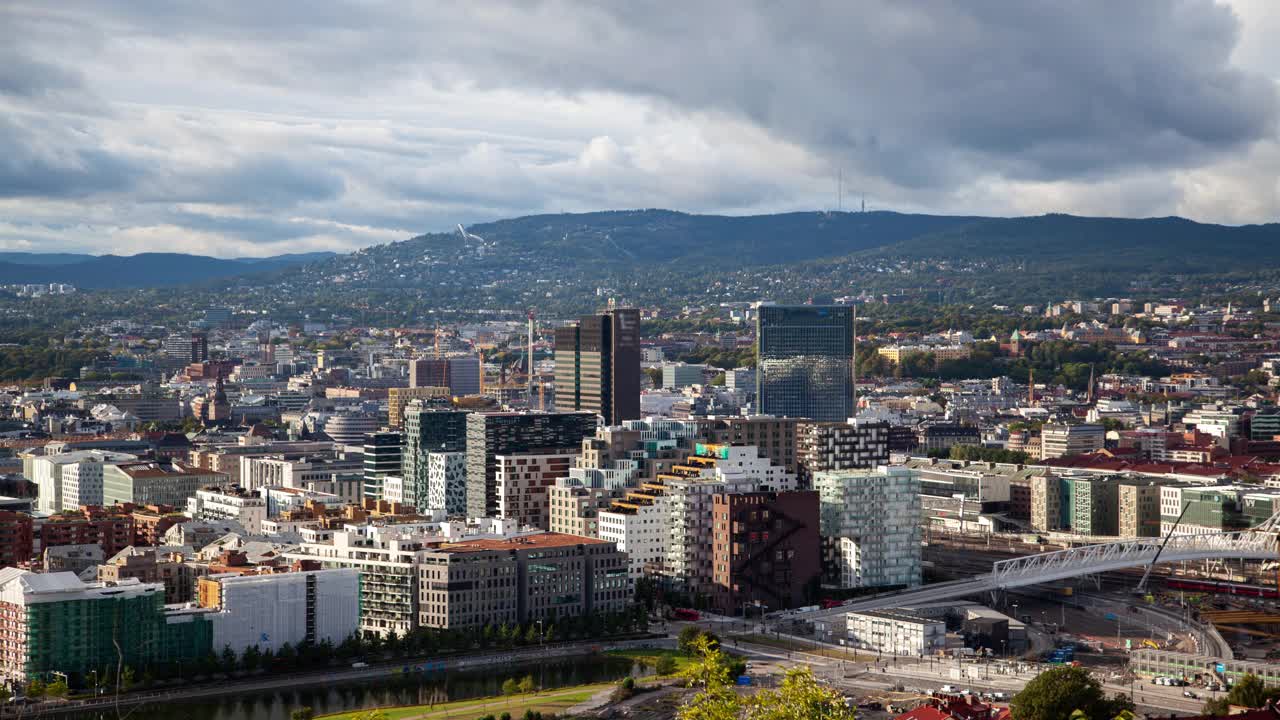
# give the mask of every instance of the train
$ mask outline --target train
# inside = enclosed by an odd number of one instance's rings
[[[1280,599],[1280,590],[1275,587],[1261,586],[1209,580],[1195,580],[1176,578],[1170,578],[1164,583],[1168,589],[1213,594],[1221,594],[1272,599]]]

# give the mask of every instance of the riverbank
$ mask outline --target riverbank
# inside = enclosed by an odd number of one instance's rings
[[[489,714],[498,715],[508,712],[514,718],[521,718],[527,710],[547,714],[560,714],[572,707],[585,703],[600,693],[611,692],[617,687],[617,683],[599,683],[543,692],[508,696],[499,696],[449,702],[442,704],[379,708],[386,720],[472,720]],[[354,720],[368,713],[368,709],[318,716],[317,720]]]
[[[265,692],[329,686],[416,676],[424,672],[438,674],[499,665],[514,665],[544,662],[550,659],[566,659],[603,653],[609,650],[674,647],[674,640],[663,635],[645,638],[610,642],[582,642],[535,648],[432,659],[419,659],[384,662],[359,668],[341,667],[282,676],[259,676],[202,685],[166,688],[150,691],[139,691],[91,700],[36,704],[23,707],[0,707],[0,718],[29,716],[35,712],[47,717],[78,717],[99,711],[153,704],[188,703],[194,700],[215,700]]]

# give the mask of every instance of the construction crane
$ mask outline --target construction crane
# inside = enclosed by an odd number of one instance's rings
[[[1152,560],[1147,566],[1142,577],[1134,591],[1136,595],[1145,595],[1147,583],[1151,572],[1186,512],[1190,507],[1190,503],[1185,503],[1179,515],[1170,528]]]
[[[532,308],[527,313],[528,333],[528,344],[526,366],[527,378],[526,401],[531,408],[533,404],[534,370],[534,354],[535,316]]]

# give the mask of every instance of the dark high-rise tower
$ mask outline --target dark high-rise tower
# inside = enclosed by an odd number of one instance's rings
[[[778,306],[764,305],[759,308],[757,319],[757,393],[759,408],[762,413],[824,421],[844,421],[854,416],[854,361],[855,343],[852,308],[845,306]]]
[[[496,516],[498,509],[496,478],[496,459],[499,455],[547,453],[559,450],[580,448],[582,439],[594,435],[597,421],[595,414],[583,412],[548,413],[472,413],[466,417],[466,443],[467,463],[466,496],[468,517]]]
[[[640,372],[639,311],[635,309],[614,309],[598,315],[581,317],[577,325],[558,329],[555,335],[555,406],[560,412],[587,411],[599,414],[607,425],[615,425],[630,419],[640,419]]]

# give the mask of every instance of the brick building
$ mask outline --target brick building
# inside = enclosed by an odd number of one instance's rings
[[[712,498],[713,601],[719,612],[732,615],[745,604],[764,606],[772,610],[802,606],[813,601],[821,575],[820,505],[818,493],[813,491],[763,492],[719,493]]]

